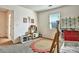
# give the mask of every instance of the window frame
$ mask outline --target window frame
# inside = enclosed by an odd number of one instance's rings
[[[61,16],[60,13],[61,12],[53,12],[49,14],[49,29],[51,30],[57,27],[50,27],[50,26],[52,22],[50,22],[50,15],[58,13],[59,15],[59,21]]]

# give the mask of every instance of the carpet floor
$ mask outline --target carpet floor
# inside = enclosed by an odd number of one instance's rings
[[[38,38],[33,40],[29,40],[27,42],[24,43],[22,43],[23,44],[19,43],[19,44],[13,44],[11,40],[8,39],[6,39],[5,38],[3,39],[3,38],[0,38],[0,53],[39,53],[34,51],[34,52],[31,46],[33,42],[35,42],[41,39],[44,39],[44,38]],[[41,50],[43,46],[43,48],[46,48],[46,49],[51,46],[50,44],[51,44],[51,42],[48,42],[48,40],[45,41],[42,41],[43,42],[39,41],[39,43],[36,44],[35,46],[39,48],[40,47]],[[44,45],[43,43],[45,43]],[[41,45],[40,42],[41,42]],[[40,44],[40,45],[39,44]],[[43,45],[42,44],[43,44]],[[46,45],[47,45],[47,46]]]
[[[20,44],[22,43],[18,44],[14,44],[11,42],[7,41],[7,43],[4,43],[0,44],[0,53],[36,53],[38,52],[33,52],[32,47],[31,49],[31,44],[36,41],[41,39],[42,38],[38,38],[36,39],[27,41],[27,42]],[[47,43],[47,42],[46,41],[46,43]]]
[[[0,53],[33,53],[33,52],[30,46],[33,41],[39,40],[39,37],[38,39],[30,40],[26,42],[21,44],[22,43],[17,44],[13,44],[10,40],[6,40],[5,43],[3,40],[0,44]]]

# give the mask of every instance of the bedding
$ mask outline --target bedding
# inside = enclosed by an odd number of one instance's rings
[[[69,46],[64,46],[64,43],[63,43],[60,49],[60,53],[79,53],[79,47]]]
[[[65,41],[64,44],[64,46],[71,47],[79,47],[79,42],[77,41]]]
[[[79,53],[79,47],[74,47],[64,46],[60,49],[60,53]]]
[[[71,30],[70,31],[68,30],[64,30],[63,34],[64,32],[64,40],[67,41],[79,41],[79,31],[75,31]]]
[[[77,47],[79,47],[79,31],[69,30],[65,30],[63,31],[64,35],[64,46]]]

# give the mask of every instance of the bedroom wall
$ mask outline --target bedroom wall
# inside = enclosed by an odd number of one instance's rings
[[[7,25],[8,23],[6,17],[6,15],[7,17],[6,12],[4,12],[0,11],[0,37],[8,37],[7,33],[8,35],[8,30],[7,32],[8,28]]]
[[[4,8],[14,11],[14,29],[13,27],[14,31],[13,35],[14,33],[14,38],[12,38],[14,43],[15,43],[15,39],[20,36],[26,34],[24,33],[28,31],[28,24],[24,23],[23,22],[23,17],[28,17],[28,16],[34,19],[35,19],[35,23],[37,26],[37,16],[35,12],[29,9],[24,8],[19,6],[5,5],[1,5],[3,6],[0,6],[0,8]]]
[[[68,17],[70,17],[79,16],[79,6],[75,5],[76,6],[73,5],[71,6],[64,6],[62,7],[49,10],[43,11],[37,13],[38,15],[38,20],[39,32],[42,33],[43,36],[49,38],[53,38],[54,36],[55,31],[56,33],[56,29],[54,27],[51,31],[49,27],[49,14],[56,12],[60,12],[61,18]]]

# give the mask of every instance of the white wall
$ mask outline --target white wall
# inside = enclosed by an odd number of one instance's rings
[[[15,39],[19,36],[26,34],[25,33],[28,29],[28,25],[25,23],[23,23],[23,17],[28,17],[28,16],[34,19],[35,19],[35,24],[37,24],[37,16],[35,12],[29,9],[24,8],[19,6],[11,6],[13,5],[9,6],[11,5],[7,6],[3,5],[4,6],[0,6],[0,8],[5,8],[11,10],[15,11],[14,12],[14,38],[12,39]]]
[[[44,11],[37,13],[38,15],[39,22],[38,20],[39,31],[44,35],[42,36],[49,38],[53,38],[53,34],[55,31],[54,27],[52,30],[50,30],[49,25],[49,14],[56,12],[60,12],[61,16],[61,18],[68,17],[72,17],[77,16],[75,17],[79,16],[79,6],[63,6],[63,7],[49,10],[48,11]]]

